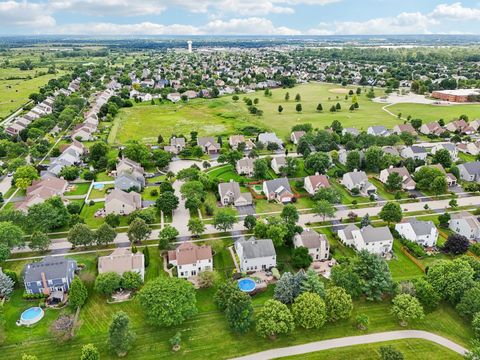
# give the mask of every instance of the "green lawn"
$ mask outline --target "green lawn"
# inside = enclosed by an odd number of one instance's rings
[[[45,84],[51,79],[61,76],[64,73],[46,75],[30,79],[6,80],[0,80],[0,119],[5,117],[28,101],[28,97],[32,92],[37,92],[39,88]]]
[[[82,195],[86,195],[90,186],[90,182],[86,183],[81,183],[71,185],[73,186],[72,190],[65,193],[66,196]]]
[[[351,195],[349,191],[342,185],[330,178],[330,182],[331,186],[338,190],[341,196],[341,203],[347,205],[351,205],[353,201],[357,201],[358,204],[370,202],[370,199],[366,197],[360,196],[355,196]]]
[[[398,240],[394,240],[393,253],[394,251],[394,258],[388,262],[389,267],[392,274],[393,279],[396,281],[402,281],[412,279],[423,276],[424,274],[419,267],[416,266],[400,249],[401,245]]]
[[[97,202],[93,205],[91,205],[85,204],[82,209],[80,215],[84,220],[86,225],[87,225],[92,228],[97,228],[104,223],[104,218],[102,217],[94,217],[95,212],[98,210],[102,209],[104,206],[104,202]]]
[[[422,119],[424,123],[433,121],[437,121],[442,118],[447,122],[458,118],[461,114],[466,114],[469,118],[474,119],[477,117],[480,110],[480,105],[477,104],[473,105],[468,105],[464,104],[443,106],[423,104],[405,103],[391,105],[388,109],[395,114],[401,113],[403,118],[407,118],[409,115],[413,118],[418,118]]]
[[[231,165],[221,165],[221,166],[213,169],[207,172],[211,179],[218,179],[219,182],[227,182],[231,180],[233,180],[237,182],[239,182],[243,181],[248,182],[252,180],[251,178],[245,177],[237,174],[233,166]]]
[[[403,353],[406,360],[415,360],[419,359],[426,360],[435,360],[439,359],[448,360],[459,360],[464,358],[456,353],[435,343],[420,339],[406,339],[402,340],[385,342],[332,349],[316,352],[293,356],[282,357],[281,360],[329,360],[333,359],[338,360],[368,360],[380,358],[379,348],[382,346],[392,346]]]

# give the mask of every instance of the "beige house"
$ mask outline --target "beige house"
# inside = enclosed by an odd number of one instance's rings
[[[111,254],[106,256],[102,256],[98,258],[98,270],[99,274],[110,272],[114,272],[120,275],[124,275],[122,274],[130,271],[139,273],[141,275],[142,281],[144,280],[145,268],[145,262],[143,253],[138,252],[134,254],[129,248],[116,248]]]
[[[244,143],[245,145],[245,150],[249,151],[255,147],[254,143],[249,139],[245,139],[244,135],[231,135],[229,138],[229,144],[231,148],[236,150],[237,149],[239,144]]]
[[[209,271],[213,270],[213,256],[211,247],[208,245],[197,246],[196,244],[189,242],[184,242],[174,250],[168,252],[168,263],[178,268],[177,269],[177,276],[180,278],[187,278],[198,275],[204,271]]]
[[[312,176],[308,176],[304,178],[304,187],[307,192],[311,195],[313,196],[320,188],[329,188],[330,184],[328,179],[326,175],[321,175],[317,173],[316,174]]]
[[[25,200],[21,202],[16,205],[17,210],[25,211],[26,212],[28,208],[36,204],[41,203],[50,198],[54,196],[63,196],[69,183],[65,180],[54,177],[47,177],[40,180],[34,180],[31,185],[27,188],[26,192],[26,196]]]
[[[386,184],[388,179],[389,175],[393,173],[397,173],[402,179],[402,189],[407,190],[414,190],[416,186],[416,183],[412,178],[406,167],[396,167],[396,168],[392,166],[387,169],[384,169],[380,172],[379,179],[382,183]]]
[[[236,164],[236,170],[239,175],[243,175],[252,176],[254,172],[254,160],[250,158],[245,158],[238,160]]]
[[[134,211],[141,208],[142,204],[141,199],[141,195],[135,192],[128,193],[122,190],[114,189],[106,196],[105,205],[105,210],[106,214],[128,215]]]
[[[294,244],[295,248],[302,247],[307,248],[309,253],[314,261],[323,260],[327,260],[329,257],[329,252],[330,248],[329,243],[325,235],[317,233],[315,230],[306,228],[302,233],[295,235],[294,240]]]

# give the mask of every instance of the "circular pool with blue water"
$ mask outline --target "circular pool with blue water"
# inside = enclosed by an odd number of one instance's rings
[[[244,278],[239,280],[238,281],[238,286],[241,291],[246,292],[248,293],[254,291],[256,287],[255,281],[253,279],[249,278]]]
[[[26,326],[32,325],[36,323],[42,319],[44,315],[44,311],[42,308],[38,307],[31,307],[23,312],[21,315],[20,320],[20,324],[23,325],[28,325]]]

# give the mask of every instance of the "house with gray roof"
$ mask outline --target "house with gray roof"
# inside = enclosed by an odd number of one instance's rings
[[[435,225],[432,221],[420,221],[414,218],[404,219],[402,222],[396,224],[395,228],[402,237],[410,241],[415,242],[420,245],[426,247],[434,247],[436,244],[439,235],[438,230]]]
[[[145,187],[145,172],[142,166],[138,163],[134,161],[127,158],[122,158],[118,163],[116,167],[115,188],[120,190],[127,191],[133,189],[140,191]]]
[[[382,256],[392,251],[393,243],[393,236],[387,226],[379,227],[374,227],[369,225],[361,229],[352,231],[353,241],[353,246],[358,250],[356,251],[366,250],[371,253],[376,254]]]
[[[380,125],[376,125],[378,126],[371,126],[367,129],[367,133],[371,135],[378,136],[389,136],[390,134],[389,130],[384,126]]]
[[[200,137],[198,138],[197,139],[197,145],[202,148],[203,152],[207,154],[214,154],[219,152],[221,148],[221,145],[217,142],[215,141],[214,137]]]
[[[72,259],[68,259],[61,257],[46,256],[42,261],[27,264],[24,269],[23,272],[25,291],[30,294],[42,294],[49,295],[55,291],[67,292],[73,280],[77,266],[77,262]]]
[[[230,182],[224,183],[218,183],[218,190],[220,197],[220,201],[223,207],[224,206],[232,205],[237,206],[242,206],[251,205],[253,201],[252,196],[250,192],[241,192],[240,186],[238,182],[236,182],[232,179]]]
[[[352,233],[355,230],[360,230],[357,226],[353,224],[349,224],[344,228],[337,231],[337,234],[339,238],[342,242],[344,244],[347,246],[353,246],[354,244],[354,239]]]
[[[252,176],[254,172],[254,159],[248,158],[242,158],[236,162],[236,171],[239,175],[243,175]]]
[[[254,237],[250,237],[249,239],[241,238],[236,241],[234,247],[239,259],[239,264],[241,272],[251,272],[268,270],[276,266],[276,253],[272,239],[257,239]]]
[[[279,174],[281,173],[281,169],[287,165],[287,160],[286,156],[275,156],[271,161],[271,165],[270,163],[272,170],[276,173],[274,174]]]
[[[265,145],[266,146],[270,143],[275,143],[281,148],[283,147],[283,143],[282,140],[277,137],[276,133],[272,132],[270,133],[263,133],[259,134],[258,139],[258,141]]]
[[[361,194],[365,196],[369,196],[373,194],[377,191],[376,187],[368,181],[368,177],[364,171],[355,171],[349,172],[344,174],[342,180],[339,182],[343,185],[351,192],[354,188],[358,189]]]
[[[280,203],[290,203],[294,195],[292,191],[287,177],[281,178],[265,181],[263,184],[263,191],[265,195],[269,201],[276,201]]]
[[[427,157],[427,152],[425,148],[421,146],[412,145],[414,146],[409,146],[404,148],[401,152],[401,156],[404,158],[411,158],[415,160],[421,160],[425,161]]]
[[[480,241],[480,223],[476,216],[466,211],[461,211],[463,212],[451,214],[451,218],[449,222],[449,228],[456,233],[461,235],[472,241]]]
[[[358,136],[360,132],[355,128],[346,128],[342,129],[342,135],[345,136],[346,134],[350,134],[354,136]]]
[[[185,138],[182,137],[178,138],[173,136],[170,140],[170,145],[164,146],[164,150],[173,154],[178,154],[185,148],[186,144]]]
[[[479,182],[480,180],[480,161],[475,161],[471,162],[468,162],[461,164],[458,165],[460,176],[461,179],[468,182]]]
[[[457,161],[458,159],[458,149],[455,144],[451,143],[443,143],[439,144],[436,144],[436,145],[432,147],[431,152],[432,155],[436,154],[436,152],[443,149],[448,151],[453,161]]]
[[[327,260],[329,257],[329,252],[330,248],[329,243],[325,235],[319,233],[312,229],[306,228],[301,233],[294,235],[294,244],[295,248],[302,247],[307,248],[309,253],[314,261]]]

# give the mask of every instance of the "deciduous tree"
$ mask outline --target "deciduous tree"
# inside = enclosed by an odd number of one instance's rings
[[[307,292],[298,296],[292,306],[292,313],[296,323],[300,326],[307,329],[316,328],[316,329],[320,328],[325,324],[327,317],[326,312],[326,308],[325,303],[321,297],[317,294]]]
[[[269,337],[274,340],[279,334],[287,334],[294,330],[295,325],[293,316],[287,306],[276,300],[267,300],[256,316],[256,330],[259,335],[265,337]]]
[[[424,313],[423,308],[417,298],[414,297],[408,294],[398,294],[392,301],[393,305],[391,309],[391,313],[399,320],[401,326],[406,326],[408,323],[408,321],[420,319],[424,318]]]

